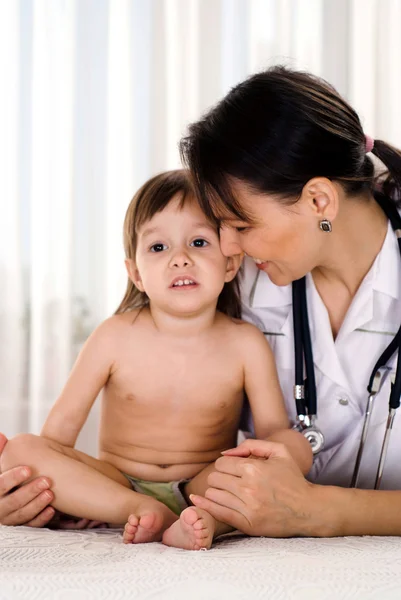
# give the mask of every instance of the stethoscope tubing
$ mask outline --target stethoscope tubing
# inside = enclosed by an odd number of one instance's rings
[[[304,276],[303,278],[292,283],[293,295],[294,350],[295,358],[295,380],[294,393],[298,418],[297,428],[307,437],[307,426],[313,425],[317,415],[317,402],[313,355],[310,333],[306,294],[306,280]],[[396,371],[389,398],[389,410],[378,466],[375,483],[375,489],[379,489],[382,481],[387,452],[396,412],[400,405],[401,391],[401,324],[398,332],[377,361],[371,374],[367,388],[369,394],[366,407],[363,428],[350,487],[356,487],[358,483],[360,468],[366,444],[374,402],[374,398],[384,383],[387,363],[398,350]],[[394,203],[383,194],[376,194],[376,199],[390,221],[397,238],[399,249],[401,255],[401,218]],[[323,441],[319,448],[313,448],[314,454],[319,452],[323,446],[324,438],[322,433],[314,426],[315,433],[319,435]],[[303,380],[304,367],[307,375]]]

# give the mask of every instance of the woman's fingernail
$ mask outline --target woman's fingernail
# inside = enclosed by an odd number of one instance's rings
[[[28,477],[29,475],[30,474],[28,469],[24,468],[23,468],[21,472],[22,476],[24,477]]]

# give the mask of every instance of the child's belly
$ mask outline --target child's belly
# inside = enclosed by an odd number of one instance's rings
[[[120,393],[104,393],[103,398],[99,445],[100,452],[99,458],[112,464],[122,472],[138,478],[153,481],[165,482],[193,477],[208,465],[221,456],[221,452],[236,445],[237,433],[242,406],[243,394],[242,389],[222,394],[221,390],[212,389],[203,394],[192,393],[186,400],[175,395],[169,400],[164,397],[157,398],[153,397],[140,398]]]
[[[99,455],[100,459],[109,463],[119,469],[122,473],[130,475],[137,478],[149,481],[166,482],[175,481],[183,479],[191,479],[221,455],[219,451],[214,457],[207,461],[201,462],[176,462],[154,463],[135,461],[104,450],[100,450]],[[158,460],[172,461],[178,458],[163,454],[163,456],[155,457]],[[150,453],[148,457],[149,459],[153,453]]]
[[[137,478],[151,481],[166,482],[182,479],[192,478],[207,466],[221,456],[221,452],[236,445],[237,434],[240,411],[237,407],[230,407],[230,413],[225,412],[209,420],[205,414],[185,415],[183,419],[178,416],[173,420],[160,411],[156,411],[144,417],[139,414],[132,419],[117,419],[115,414],[104,415],[101,421],[99,445],[99,458],[113,465],[122,472]]]

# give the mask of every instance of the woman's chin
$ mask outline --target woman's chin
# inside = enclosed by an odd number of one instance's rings
[[[258,268],[266,273],[273,284],[280,287],[284,287],[291,284],[294,280],[290,274],[281,272],[270,262],[268,262],[258,266]]]

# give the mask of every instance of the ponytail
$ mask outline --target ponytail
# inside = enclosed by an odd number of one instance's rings
[[[375,140],[372,154],[380,160],[386,168],[385,179],[381,181],[380,187],[385,194],[394,200],[397,204],[401,203],[401,151],[388,143],[381,140]],[[380,179],[384,176],[382,175]]]

